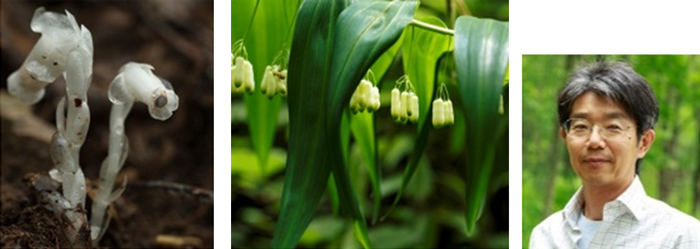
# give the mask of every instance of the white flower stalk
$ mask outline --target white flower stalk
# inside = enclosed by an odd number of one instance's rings
[[[379,95],[379,91],[377,87],[373,85],[370,81],[362,79],[352,96],[350,102],[350,107],[353,114],[367,110],[368,112],[372,112],[378,110],[380,106]]]
[[[148,104],[150,116],[158,120],[165,120],[171,117],[173,111],[178,108],[179,99],[169,82],[153,74],[154,68],[148,64],[131,62],[124,65],[110,85],[108,93],[109,99],[113,104],[110,116],[110,131],[108,155],[101,166],[100,175],[100,185],[97,195],[93,201],[91,225],[91,237],[95,246],[109,225],[109,217],[105,217],[108,205],[119,197],[125,186],[113,193],[112,190],[116,176],[123,165],[128,153],[128,139],[124,131],[124,122],[135,101]]]
[[[37,42],[25,60],[21,67],[10,75],[7,80],[8,84],[8,91],[13,95],[28,103],[33,104],[37,102],[43,97],[46,85],[50,84],[65,71],[67,57],[70,51],[80,47],[90,51],[90,58],[92,53],[92,38],[90,32],[83,26],[79,26],[73,16],[67,10],[65,15],[53,12],[46,12],[44,8],[40,7],[35,12],[31,22],[31,28],[34,32],[43,34]]]
[[[255,90],[255,86],[253,70],[252,64],[248,61],[242,57],[239,56],[235,58],[235,63],[232,67],[232,91],[236,93],[241,93],[246,92],[250,94]]]

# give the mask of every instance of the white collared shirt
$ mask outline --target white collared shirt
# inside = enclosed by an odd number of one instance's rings
[[[604,205],[602,222],[587,248],[700,248],[700,222],[696,219],[677,210],[662,202],[647,196],[639,179],[636,177],[626,191],[616,199]],[[530,242],[530,248],[577,248],[577,243],[582,237],[582,231],[576,224],[581,213],[583,198],[580,188],[566,205],[564,209],[553,214],[536,226],[531,235]]]

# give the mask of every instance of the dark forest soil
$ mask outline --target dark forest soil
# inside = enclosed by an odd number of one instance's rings
[[[161,122],[151,118],[145,105],[136,103],[125,123],[130,145],[129,155],[117,179],[118,185],[125,177],[129,180],[125,192],[113,204],[113,219],[98,247],[131,248],[180,247],[213,248],[213,64],[213,1],[146,1],[36,2],[3,0],[0,5],[2,26],[1,42],[2,60],[0,94],[1,137],[0,150],[0,248],[49,248],[70,247],[64,232],[65,224],[41,203],[37,180],[49,181],[46,177],[53,166],[49,153],[49,140],[55,129],[55,107],[65,93],[65,82],[62,77],[47,87],[44,99],[32,106],[27,106],[7,95],[6,78],[20,66],[40,36],[32,32],[29,26],[35,9],[43,5],[49,11],[63,13],[66,9],[74,15],[78,23],[86,26],[92,32],[95,52],[92,83],[88,91],[91,119],[88,135],[81,151],[80,164],[90,186],[96,187],[100,165],[107,154],[110,103],[106,96],[108,87],[122,65],[130,61],[149,63],[155,67],[155,74],[170,81],[179,97],[179,108],[170,119]],[[91,201],[88,196],[86,208],[89,214]]]

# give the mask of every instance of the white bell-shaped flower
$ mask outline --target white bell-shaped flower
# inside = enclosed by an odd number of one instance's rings
[[[453,125],[454,123],[454,118],[452,102],[449,99],[445,102],[444,107],[445,125]]]
[[[236,74],[235,73],[237,70],[235,65],[231,67],[231,78],[232,76],[231,83],[231,92],[238,93],[243,89],[241,84],[241,87],[237,87],[234,83],[235,80],[234,79]]]
[[[407,110],[407,114],[409,117],[409,121],[412,123],[417,123],[419,118],[419,105],[418,98],[416,94],[412,92],[410,92],[408,97],[409,99],[410,107],[410,111]]]
[[[119,104],[136,101],[144,103],[148,105],[150,114],[154,119],[167,120],[178,107],[179,98],[172,89],[170,83],[154,75],[152,71],[154,69],[152,65],[141,63],[129,62],[122,67],[110,86],[108,93],[109,99],[115,104]]]
[[[370,110],[375,111],[379,109],[381,105],[380,98],[379,90],[377,86],[371,88],[370,101]]]
[[[373,86],[371,82],[363,79],[358,86],[352,96],[350,102],[350,106],[351,110],[354,114],[358,112],[363,112],[365,109],[369,112],[377,111],[380,106],[379,99],[379,92],[378,88]]]
[[[405,92],[405,91],[401,93],[400,103],[401,101],[400,119],[402,122],[408,119],[409,115],[408,116],[408,111],[411,110],[408,96],[409,96],[408,92]]]
[[[282,96],[287,96],[287,69],[285,69],[277,74],[278,81],[276,89],[277,89],[277,93],[278,93]]]
[[[400,119],[401,115],[401,107],[400,92],[398,88],[394,88],[391,92],[391,114],[394,119],[398,121]]]
[[[85,50],[91,59],[93,51],[92,42],[92,37],[88,29],[83,26],[79,26],[73,16],[67,10],[65,15],[53,12],[47,12],[42,6],[35,11],[31,24],[31,29],[37,33],[41,33],[41,37],[37,42],[21,67],[10,75],[7,80],[8,84],[8,91],[13,95],[28,103],[32,104],[37,102],[43,97],[46,85],[52,82],[65,71],[67,56],[70,52],[76,49],[81,49]]]
[[[261,85],[261,92],[271,98],[275,93],[274,94],[276,84],[274,75],[273,71],[274,71],[273,66],[267,66],[263,75],[263,77]]]
[[[444,103],[442,99],[439,98],[433,101],[433,108],[432,106],[433,114],[432,123],[435,128],[439,128],[443,126],[444,126],[445,122],[444,110]]]
[[[241,56],[235,58],[235,63],[232,68],[232,78],[233,88],[236,89],[236,92],[241,93],[243,89],[250,94],[254,91],[255,87],[254,77],[252,64]]]

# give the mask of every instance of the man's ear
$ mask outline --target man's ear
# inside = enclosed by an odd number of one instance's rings
[[[566,140],[566,134],[563,128],[561,127],[559,127],[559,133],[561,137],[565,140]]]
[[[640,141],[639,142],[638,154],[638,158],[643,158],[650,148],[653,143],[655,139],[655,131],[652,129],[648,129],[642,136]]]

